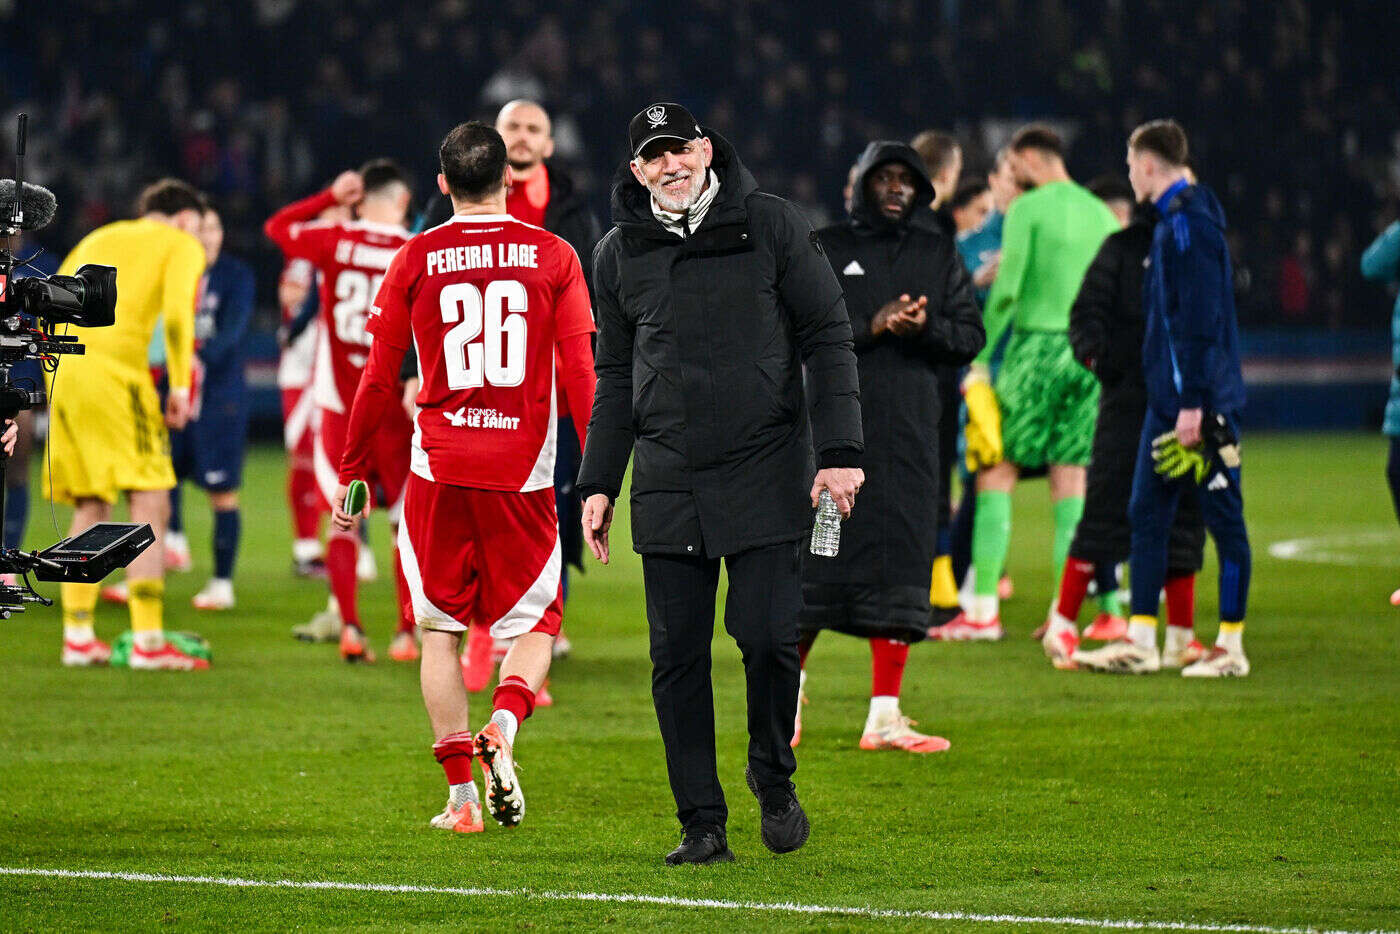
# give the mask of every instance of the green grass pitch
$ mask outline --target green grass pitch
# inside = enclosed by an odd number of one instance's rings
[[[566,619],[575,654],[554,668],[556,705],[523,727],[518,753],[530,809],[521,828],[460,837],[426,827],[445,797],[411,665],[342,666],[333,647],[296,644],[287,630],[325,602],[324,586],[291,577],[280,450],[257,448],[248,465],[236,611],[198,616],[188,603],[209,570],[208,511],[201,493],[185,497],[196,570],[169,580],[167,625],[200,630],[215,647],[212,671],[186,675],[60,668],[58,610],[37,608],[0,624],[0,867],[513,889],[517,894],[382,893],[0,875],[0,928],[15,930],[169,928],[705,929],[802,928],[1083,931],[1069,924],[861,916],[535,898],[545,891],[1123,921],[1358,929],[1400,928],[1400,614],[1385,598],[1400,582],[1400,537],[1383,482],[1384,445],[1379,436],[1258,436],[1246,440],[1245,490],[1256,564],[1247,643],[1255,674],[1237,682],[1191,683],[1173,675],[1133,678],[1054,672],[1028,637],[1051,597],[1049,510],[1042,481],[1016,493],[1011,566],[1018,594],[1003,610],[1010,635],[1002,644],[916,646],[906,678],[904,709],[926,729],[951,738],[951,752],[925,757],[857,749],[868,689],[868,647],[827,633],[813,652],[797,783],[814,828],[800,853],[774,858],[758,842],[756,805],[743,785],[743,686],[736,647],[718,628],[715,675],[721,773],[731,806],[732,865],[669,870],[660,860],[677,838],[651,700],[639,566],[621,518],[611,567],[591,566],[576,586]],[[385,573],[362,592],[367,626],[382,656],[391,628],[392,579]],[[1208,640],[1215,632],[1214,560],[1199,585],[1198,631]],[[47,506],[36,494],[29,544],[55,541]],[[1271,557],[1271,543],[1321,537],[1291,548],[1333,559],[1328,564]],[[99,608],[98,632],[109,639],[126,627],[125,610]],[[382,573],[388,571],[388,529],[377,516],[371,530]],[[489,695],[472,696],[474,721],[488,716]]]

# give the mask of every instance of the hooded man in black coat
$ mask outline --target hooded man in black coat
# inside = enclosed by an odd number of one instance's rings
[[[944,738],[916,733],[898,707],[899,691],[910,644],[925,639],[928,622],[928,590],[939,521],[941,371],[967,364],[984,346],[985,334],[970,278],[951,239],[936,226],[922,221],[933,190],[919,153],[902,142],[872,141],[859,159],[849,220],[818,233],[845,291],[859,373],[867,487],[859,510],[843,525],[841,550],[835,559],[810,558],[804,573],[804,610],[800,619],[805,684],[805,654],[822,628],[870,639],[873,664],[871,705],[860,743],[862,749],[899,749],[919,753],[942,751],[950,746]]]
[[[653,665],[653,695],[684,838],[667,863],[706,863],[732,859],[725,830],[727,811],[716,769],[710,650],[720,560],[724,559],[730,583],[724,625],[741,647],[747,684],[749,742],[747,780],[761,806],[763,843],[776,852],[789,852],[805,843],[809,826],[789,779],[797,766],[790,745],[798,692],[797,617],[801,607],[802,539],[809,533],[819,492],[827,489],[844,515],[864,479],[857,465],[862,445],[857,374],[845,303],[817,236],[794,205],[761,192],[728,143],[676,104],[659,103],[636,114],[629,129],[633,158],[618,171],[612,194],[613,226],[593,256],[598,330],[597,391],[579,478],[585,541],[599,560],[608,560],[608,531],[629,459],[635,454],[630,503],[633,546],[642,556]]]

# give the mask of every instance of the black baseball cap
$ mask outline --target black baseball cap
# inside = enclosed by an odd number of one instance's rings
[[[687,140],[702,138],[704,134],[692,114],[684,107],[676,103],[660,102],[649,106],[634,116],[628,126],[632,153],[635,158],[650,143],[659,139],[670,139]]]

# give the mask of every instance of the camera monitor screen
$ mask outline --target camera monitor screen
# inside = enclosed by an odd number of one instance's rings
[[[124,523],[97,523],[61,547],[53,550],[57,553],[97,553],[128,536],[141,526]]]

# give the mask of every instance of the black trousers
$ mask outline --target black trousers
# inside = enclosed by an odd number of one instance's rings
[[[726,826],[727,809],[717,773],[711,667],[711,645],[720,559],[669,555],[642,555],[653,672],[652,689],[678,819],[684,828]],[[790,744],[797,704],[799,670],[797,619],[802,607],[802,542],[790,542],[750,550],[725,557],[729,581],[724,623],[741,650],[747,685],[748,763],[760,788],[786,783],[797,767]]]

